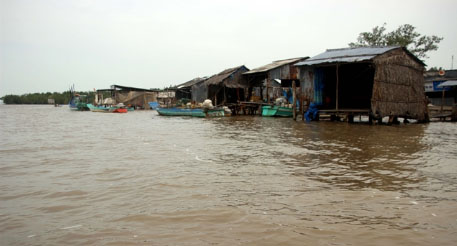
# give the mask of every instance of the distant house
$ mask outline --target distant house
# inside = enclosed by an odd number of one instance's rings
[[[242,75],[245,72],[250,70],[243,65],[233,68],[227,69],[202,81],[196,83],[192,85],[191,94],[192,92],[192,101],[198,102],[202,102],[206,99],[211,99],[214,105],[226,105],[232,103],[236,103],[241,100],[244,100],[244,91],[248,86],[245,79]]]
[[[414,118],[422,121],[428,119],[424,89],[424,81],[423,74],[425,64],[403,47],[394,47],[369,47],[330,49],[305,61],[296,64],[300,69],[299,75],[301,83],[301,88],[306,97],[317,106],[322,114],[329,114],[337,118],[341,115],[351,118],[357,114],[370,116],[381,120],[383,116]]]
[[[247,82],[250,86],[249,99],[253,96],[262,101],[268,97],[270,101],[282,95],[282,91],[280,87],[292,87],[292,82],[295,81],[299,87],[298,68],[293,64],[303,61],[310,57],[300,57],[298,58],[293,58],[281,60],[274,61],[271,63],[251,70],[243,74],[246,78]],[[261,90],[252,89],[254,88],[261,88]],[[260,91],[263,93],[258,93]]]
[[[112,85],[110,89],[103,89],[97,90],[96,99],[96,104],[114,104],[123,103],[124,105],[128,105],[134,107],[138,109],[150,109],[148,102],[153,102],[157,101],[159,90],[155,90],[138,88],[118,85]],[[112,98],[103,98],[103,92],[110,92]]]
[[[424,78],[425,80],[424,87],[426,95],[430,103],[437,106],[441,106],[442,104],[445,106],[451,106],[457,103],[457,85],[457,70],[441,70],[443,71],[429,72],[425,73]],[[450,83],[454,81],[455,86],[447,86],[441,87],[446,82]],[[445,91],[443,99],[443,90]]]

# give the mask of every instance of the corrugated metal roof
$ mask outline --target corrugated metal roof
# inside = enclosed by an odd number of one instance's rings
[[[296,66],[311,65],[321,64],[326,63],[349,62],[356,62],[370,60],[379,55],[395,49],[402,48],[399,46],[390,46],[388,47],[361,47],[353,48],[333,49],[329,49],[325,52],[304,61],[295,64]]]
[[[117,89],[131,91],[142,91],[155,92],[159,90],[154,89],[147,89],[132,87],[117,85],[111,85],[111,90],[115,90]]]
[[[243,74],[249,74],[260,73],[268,71],[276,68],[285,65],[298,62],[310,58],[308,57],[300,57],[298,58],[293,58],[281,60],[273,61],[272,63],[256,68],[249,71]]]
[[[207,86],[212,85],[216,85],[224,82],[224,80],[228,78],[233,74],[234,74],[241,69],[248,70],[250,70],[243,65],[240,66],[228,69],[225,70],[217,74],[212,76],[203,82]],[[243,87],[244,86],[238,82],[240,81],[230,81],[230,84],[225,84],[225,86],[233,88],[239,87]]]
[[[440,87],[438,88],[449,86],[449,87],[453,86],[457,86],[457,80],[449,80],[447,81],[446,81],[438,85],[437,87]]]
[[[177,88],[190,87],[207,79],[208,77],[199,77],[195,78],[189,81],[176,86]]]

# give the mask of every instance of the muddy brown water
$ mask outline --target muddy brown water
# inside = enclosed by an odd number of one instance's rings
[[[68,107],[0,105],[0,245],[455,245],[457,238],[457,123],[445,123],[387,126],[322,122],[307,124],[286,119],[254,117],[238,117],[210,119],[159,116],[153,111],[139,111],[122,114],[71,112]]]

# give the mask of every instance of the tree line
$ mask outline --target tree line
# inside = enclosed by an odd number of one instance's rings
[[[29,93],[21,95],[7,95],[1,98],[5,104],[48,104],[48,99],[54,99],[56,104],[68,104],[71,99],[71,95],[70,91],[66,91],[61,93],[57,92],[35,93]],[[87,92],[75,92],[81,95],[86,95],[87,102],[93,102],[96,94],[92,91]]]

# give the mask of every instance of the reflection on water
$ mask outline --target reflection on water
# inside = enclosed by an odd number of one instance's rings
[[[302,245],[304,241],[314,245],[453,245],[457,238],[457,167],[457,125],[453,123],[436,123],[425,125],[376,126],[324,122],[312,123],[294,122],[290,119],[280,119],[256,117],[235,117],[215,119],[160,117],[154,111],[130,112],[126,114],[108,114],[85,112],[70,112],[67,107],[58,108],[43,106],[0,106],[0,237],[3,245],[210,245]]]

